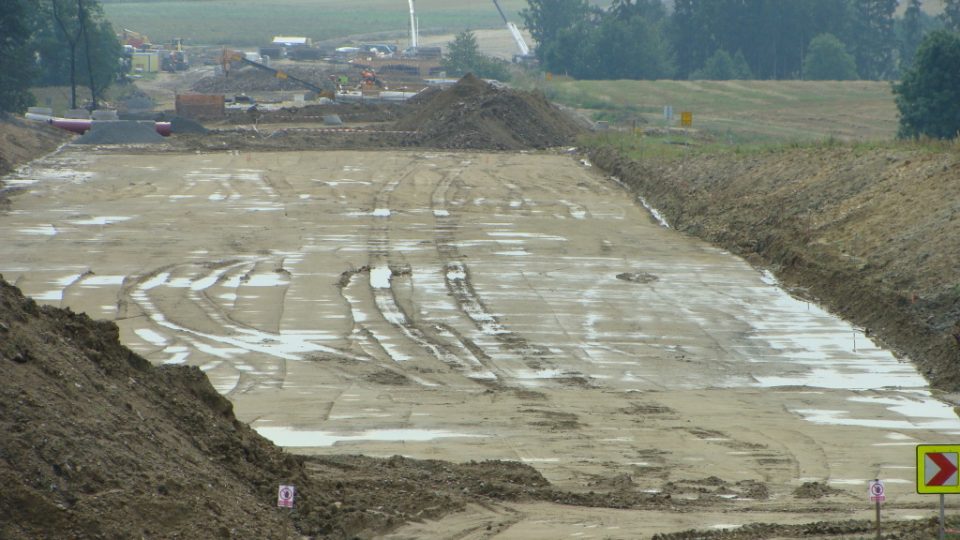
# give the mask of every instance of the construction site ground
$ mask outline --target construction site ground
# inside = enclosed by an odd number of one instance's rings
[[[193,135],[156,146],[65,147],[4,178],[12,203],[0,217],[0,275],[36,301],[115,322],[120,342],[156,366],[196,366],[231,404],[237,419],[290,453],[321,458],[297,475],[323,503],[295,518],[301,534],[335,538],[647,538],[829,538],[871,534],[874,509],[865,492],[869,479],[882,478],[888,487],[884,514],[891,538],[928,538],[936,501],[915,493],[915,444],[948,441],[960,434],[960,423],[951,405],[936,398],[913,363],[877,346],[872,335],[781,289],[772,274],[720,248],[666,226],[625,184],[571,149],[492,151],[469,148],[500,132],[463,101],[441,110],[417,113],[440,138],[444,121],[479,128],[464,148],[430,149],[404,138],[359,134],[358,149],[344,149],[350,136],[234,132]],[[283,468],[271,461],[256,473],[230,473],[256,483],[258,512],[274,503]],[[542,113],[543,131],[561,140],[568,134],[535,98],[521,98],[514,109]],[[419,466],[391,455],[424,460],[429,493],[397,484]],[[368,492],[348,505],[355,514],[344,522],[342,491],[360,477]],[[230,538],[264,524],[250,515],[218,534]],[[245,437],[245,459],[256,464],[273,455]],[[218,506],[218,520],[245,512],[240,497]],[[71,401],[59,393],[46,406],[69,418]],[[514,130],[501,138],[506,145],[543,135]],[[12,366],[32,365],[22,352],[2,350]],[[30,332],[19,313],[0,328]],[[81,386],[62,393],[85,402]],[[222,416],[224,405],[197,391]],[[144,523],[129,521],[129,530],[146,531]],[[159,537],[164,525],[150,522]]]

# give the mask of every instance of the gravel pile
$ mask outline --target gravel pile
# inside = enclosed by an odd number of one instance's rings
[[[106,121],[102,122],[93,122],[91,130],[75,140],[73,144],[92,145],[115,144],[145,144],[160,143],[165,141],[164,137],[156,132],[155,123],[151,121]]]

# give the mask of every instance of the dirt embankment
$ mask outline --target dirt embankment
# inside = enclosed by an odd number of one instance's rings
[[[4,175],[19,166],[52,151],[69,139],[72,135],[67,132],[48,125],[28,121],[9,115],[0,115],[0,176]],[[0,210],[8,203],[3,194],[4,184],[0,178]]]
[[[905,145],[880,148],[837,146],[781,149],[777,151],[693,156],[673,161],[648,160],[643,163],[625,159],[612,149],[595,150],[591,158],[658,209],[674,227],[716,243],[759,264],[772,266],[785,283],[865,328],[868,333],[912,358],[935,387],[953,391],[960,390],[960,290],[956,278],[960,271],[960,208],[955,199],[960,186],[960,154],[954,149],[935,150]]]

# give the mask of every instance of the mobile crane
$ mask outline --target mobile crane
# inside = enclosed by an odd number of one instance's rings
[[[514,55],[513,59],[515,63],[523,63],[527,64],[536,62],[536,57],[531,52],[519,29],[514,23],[509,21],[497,0],[492,0],[505,24],[513,37],[520,51],[519,54]]]

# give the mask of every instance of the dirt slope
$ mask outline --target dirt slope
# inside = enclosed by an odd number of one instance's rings
[[[31,122],[12,115],[0,116],[0,175],[6,174],[19,165],[27,162],[53,150],[72,136],[67,132],[41,123]]]
[[[149,363],[119,344],[117,326],[68,311],[39,306],[0,280],[0,361],[3,365],[4,382],[0,387],[0,429],[8,435],[0,439],[0,477],[5,488],[0,494],[0,537],[13,538],[173,536],[179,533],[209,538],[228,537],[295,538],[299,536],[288,514],[272,508],[279,482],[301,484],[308,507],[312,494],[301,461],[283,453],[234,417],[231,403],[215,392],[202,372],[190,367],[153,368]]]
[[[28,121],[11,115],[0,115],[0,176],[12,171],[18,166],[52,151],[71,137],[68,132],[46,125]],[[0,179],[0,210],[9,203],[3,193],[4,183]]]
[[[813,297],[911,357],[935,387],[950,390],[960,390],[960,291],[955,278],[960,272],[960,212],[955,195],[960,187],[960,154],[954,149],[932,149],[904,145],[881,148],[842,146],[793,148],[764,152],[693,156],[681,160],[633,162],[622,158],[610,149],[593,153],[595,161],[644,197],[667,217],[671,225],[776,268],[787,283],[803,288],[799,293]]]

